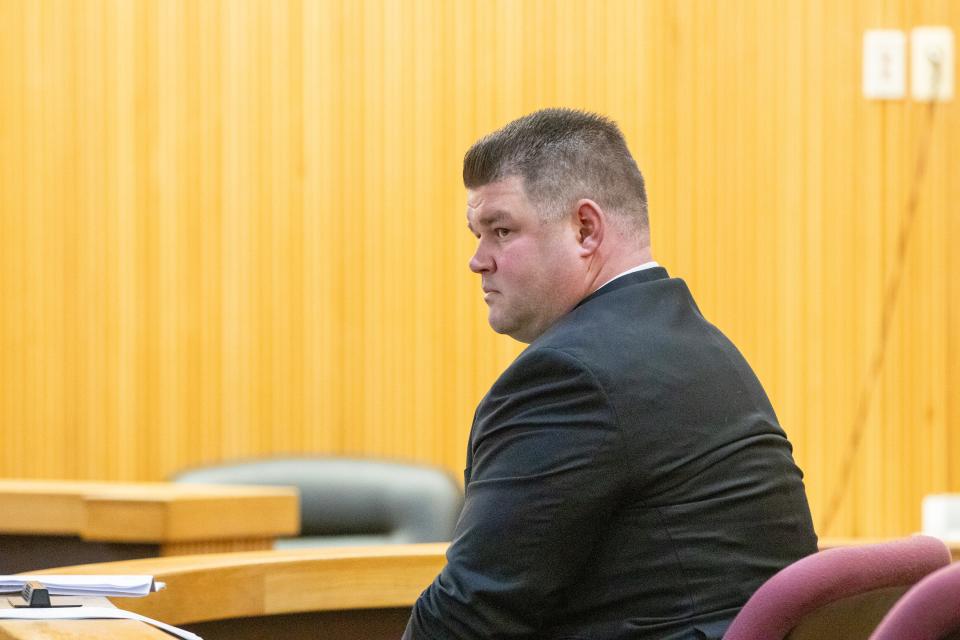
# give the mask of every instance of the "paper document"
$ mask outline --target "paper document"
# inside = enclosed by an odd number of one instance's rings
[[[106,619],[130,619],[144,622],[175,636],[187,640],[203,640],[197,635],[136,613],[120,609],[104,607],[72,607],[70,608],[34,608],[0,609],[0,619],[43,620]]]
[[[153,591],[159,591],[165,587],[164,582],[155,582],[152,575],[47,575],[37,574],[31,575],[19,574],[17,575],[0,575],[0,592],[21,592],[27,581],[35,581],[43,584],[51,595],[126,597],[142,597]]]

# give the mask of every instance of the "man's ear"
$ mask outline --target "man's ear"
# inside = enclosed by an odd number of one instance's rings
[[[578,233],[579,251],[582,257],[586,257],[595,253],[603,240],[606,224],[605,215],[597,203],[588,199],[582,199],[577,204],[575,215]]]

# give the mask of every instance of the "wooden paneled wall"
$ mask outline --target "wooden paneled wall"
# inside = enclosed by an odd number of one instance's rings
[[[689,282],[705,313],[733,338],[756,367],[793,442],[821,528],[850,451],[857,402],[878,346],[883,308],[892,310],[889,340],[850,477],[827,535],[893,535],[918,529],[921,495],[960,487],[960,259],[952,248],[960,234],[960,118],[956,101],[938,107],[928,125],[926,106],[908,101],[867,102],[859,94],[862,30],[944,24],[960,33],[960,4],[947,0],[674,1],[298,0],[4,0],[0,10],[0,476],[157,480],[184,466],[281,451],[365,454],[434,462],[459,474],[473,406],[520,346],[489,331],[477,280],[465,267],[475,242],[465,227],[459,161],[473,139],[538,107],[561,105],[602,111],[620,122],[648,179],[656,259]],[[924,131],[929,131],[929,154],[894,306],[884,299]]]
[[[861,95],[861,44],[864,29],[947,25],[960,34],[960,4],[953,2],[815,1],[662,2],[653,4],[648,18],[652,64],[648,65],[652,103],[636,133],[653,194],[655,247],[673,268],[688,277],[703,309],[740,345],[760,375],[796,448],[820,534],[890,535],[914,532],[920,527],[920,500],[926,492],[960,491],[960,332],[960,259],[949,249],[960,231],[960,115],[956,101],[938,106],[929,125],[929,106],[909,101],[867,102]],[[928,158],[902,264],[897,264],[897,246],[914,183],[915,166],[928,133]],[[865,407],[865,427],[855,450],[853,428],[872,362],[881,361],[880,374]],[[892,315],[882,362],[878,356],[884,310]],[[892,305],[886,297],[889,282],[899,273],[901,287]],[[843,472],[847,459],[853,462],[847,482]]]

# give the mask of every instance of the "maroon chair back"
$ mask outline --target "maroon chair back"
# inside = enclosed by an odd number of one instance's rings
[[[926,536],[915,536],[905,539],[877,544],[829,549],[799,560],[774,575],[755,592],[729,627],[723,640],[782,640],[807,616],[836,601],[873,591],[911,585],[950,562],[950,552],[941,540]]]
[[[940,640],[952,636],[960,629],[960,564],[954,564],[938,570],[918,582],[894,605],[871,636],[869,640]]]

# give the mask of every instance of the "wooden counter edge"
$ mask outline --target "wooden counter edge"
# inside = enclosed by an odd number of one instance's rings
[[[217,540],[263,540],[296,535],[300,529],[299,493],[295,487],[267,486],[182,484],[153,482],[118,482],[0,479],[0,511],[6,516],[0,534],[29,535],[73,535],[89,541],[163,544]],[[258,518],[248,518],[251,512],[259,514]]]
[[[168,585],[166,589],[143,598],[113,600],[117,606],[177,625],[221,619],[300,612],[379,608],[410,607],[445,565],[446,542],[425,544],[285,550],[154,558],[51,569],[44,573],[99,574],[151,574]]]

